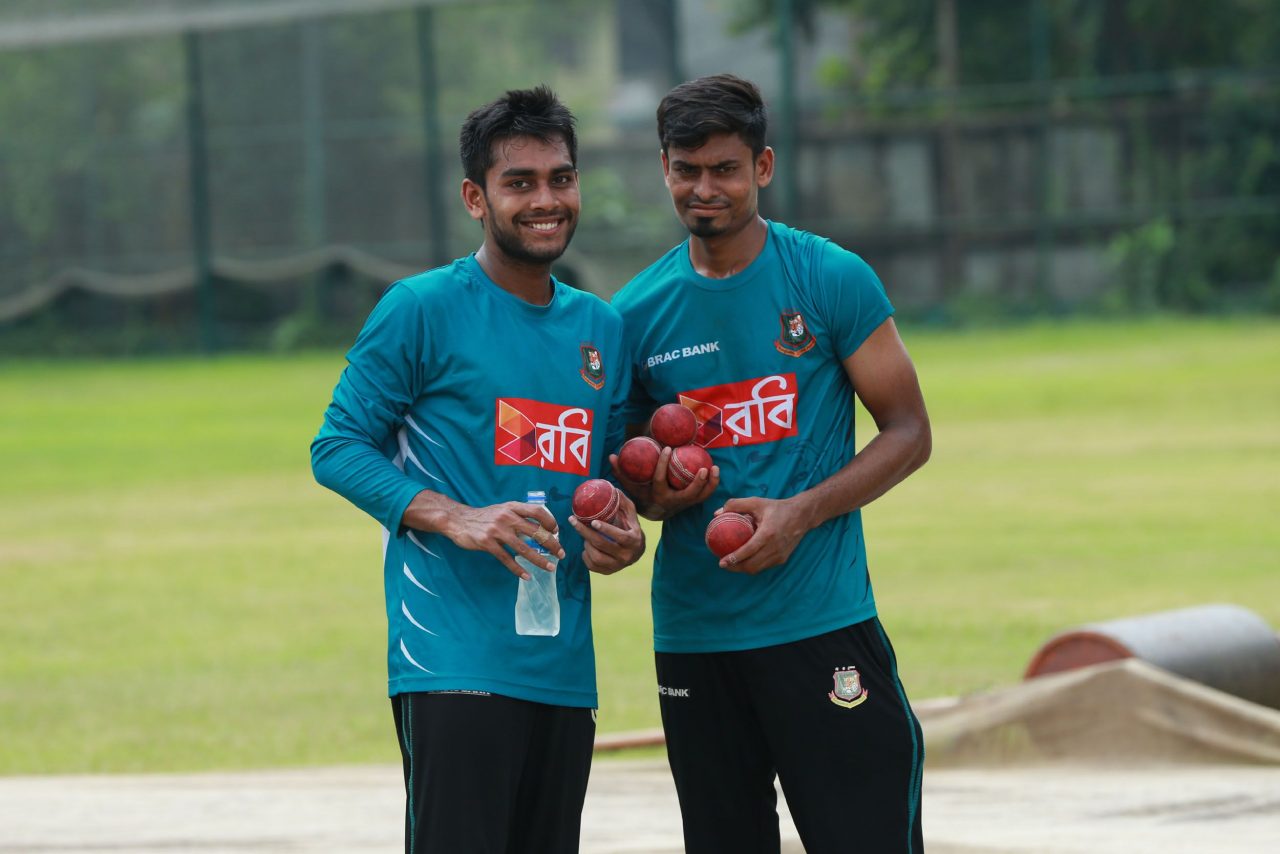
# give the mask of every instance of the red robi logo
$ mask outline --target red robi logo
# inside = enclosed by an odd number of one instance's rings
[[[494,461],[496,465],[521,465],[584,476],[588,476],[591,451],[592,410],[517,398],[497,398],[496,405],[495,447]]]
[[[678,395],[678,402],[694,411],[699,426],[694,442],[708,448],[773,442],[796,435],[795,413],[797,401],[797,391],[795,373],[763,377],[683,392]]]

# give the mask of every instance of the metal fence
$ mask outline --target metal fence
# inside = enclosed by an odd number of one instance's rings
[[[581,118],[584,222],[559,271],[571,283],[608,295],[680,237],[658,170],[652,110],[665,87],[681,77],[730,69],[756,78],[771,99],[780,179],[764,196],[765,213],[835,238],[872,261],[902,309],[922,313],[971,304],[1035,311],[1157,300],[1168,270],[1193,267],[1244,294],[1270,288],[1280,244],[1280,75],[1229,71],[891,93],[857,99],[824,91],[805,62],[805,35],[783,25],[772,33],[736,34],[719,25],[712,2],[450,2],[446,0],[218,0],[182,3],[101,0],[95,3],[17,3],[0,15],[0,349],[56,350],[250,347],[347,340],[387,282],[475,249],[480,233],[458,202],[456,131],[467,111],[506,88],[550,82]]]

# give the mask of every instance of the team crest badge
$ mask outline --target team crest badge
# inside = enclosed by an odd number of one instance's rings
[[[784,312],[780,315],[781,335],[775,341],[775,346],[778,351],[789,356],[798,357],[809,351],[817,341],[808,328],[802,316],[798,311]]]
[[[598,349],[589,343],[585,343],[580,346],[582,361],[580,373],[583,379],[592,387],[598,390],[605,386],[605,373],[601,355]]]
[[[862,685],[860,675],[856,667],[849,667],[836,669],[833,674],[834,690],[829,693],[829,698],[834,704],[846,708],[852,708],[864,702],[868,696],[868,690]]]

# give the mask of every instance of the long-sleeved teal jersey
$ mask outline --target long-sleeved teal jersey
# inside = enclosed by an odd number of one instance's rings
[[[573,491],[582,481],[597,476],[622,438],[621,406],[627,393],[629,370],[623,354],[621,323],[615,311],[601,299],[553,280],[553,297],[547,306],[533,306],[497,286],[472,256],[396,283],[382,297],[357,338],[311,450],[315,478],[378,520],[384,528],[384,581],[388,627],[389,694],[443,690],[484,691],[536,702],[583,707],[597,706],[588,573],[582,559],[582,540],[567,522]],[[556,637],[516,635],[513,614],[519,579],[488,553],[461,549],[444,536],[405,529],[399,523],[411,500],[425,488],[474,508],[524,498],[529,490],[544,490],[567,555],[556,568],[562,628]]]
[[[830,241],[772,222],[761,254],[742,272],[720,280],[700,276],[692,266],[686,240],[629,282],[612,301],[623,317],[633,371],[628,420],[639,423],[658,405],[675,401],[693,409],[700,426],[696,441],[707,449],[722,475],[713,497],[666,520],[655,559],[652,594],[656,650],[663,652],[712,652],[757,648],[807,638],[876,616],[859,511],[836,517],[805,534],[786,563],[753,576],[723,570],[704,543],[704,530],[714,511],[732,497],[788,498],[821,482],[846,465],[855,455],[854,392],[842,363],[894,312],[876,275],[862,259]]]

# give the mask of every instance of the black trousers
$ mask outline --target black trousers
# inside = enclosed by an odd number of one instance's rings
[[[482,693],[404,693],[391,698],[403,763],[407,798],[405,840],[406,854],[571,854],[578,851],[581,816],[591,762],[595,728],[593,709],[553,706]]]
[[[923,763],[922,733],[898,677],[893,650],[877,619],[873,619],[819,636],[767,648],[721,653],[656,653],[661,709],[669,759],[680,801],[686,850],[690,854],[748,853],[777,854],[780,844],[774,782],[776,773],[806,851],[810,854],[865,852],[892,854],[923,852],[920,804]]]

